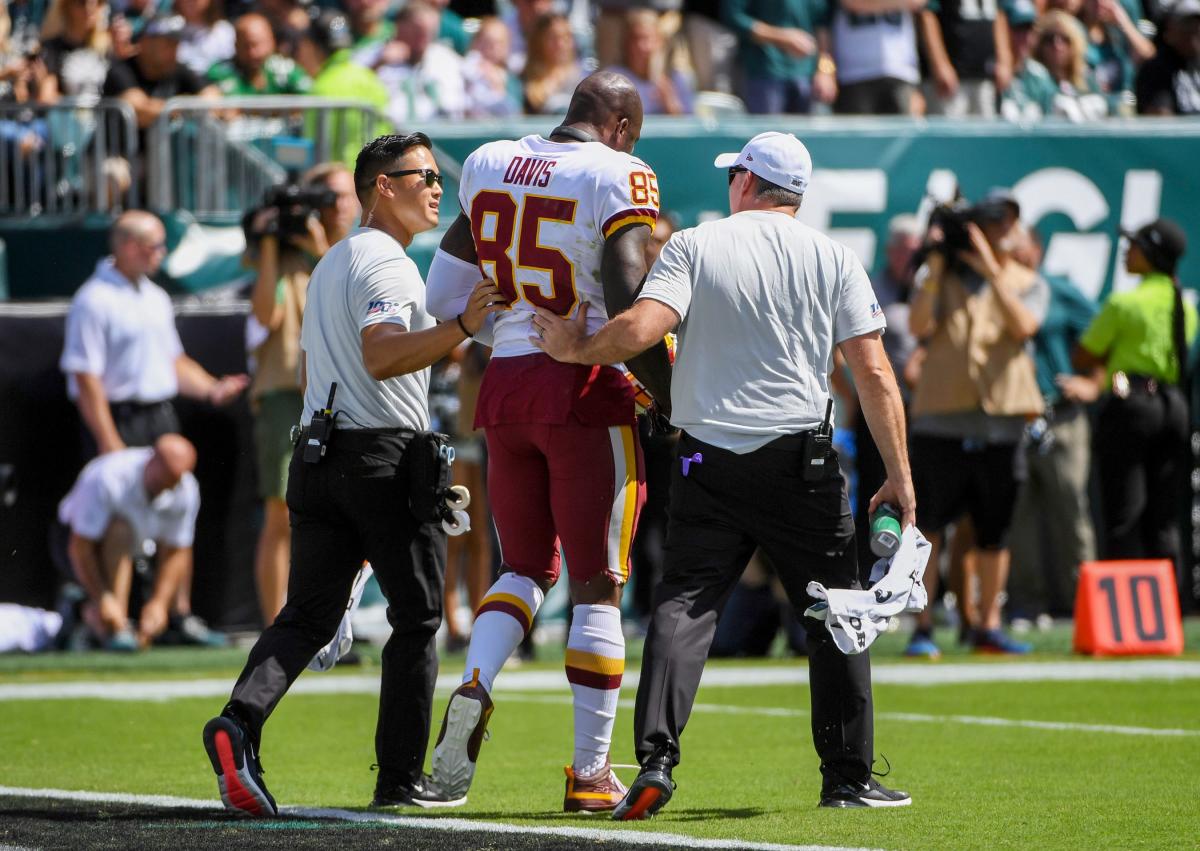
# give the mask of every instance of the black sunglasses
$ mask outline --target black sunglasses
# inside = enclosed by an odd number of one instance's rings
[[[729,184],[731,186],[737,174],[750,171],[746,168],[741,166],[736,166],[728,168],[728,178]]]
[[[442,185],[443,179],[442,175],[432,169],[408,169],[406,170],[400,170],[384,173],[386,177],[392,178],[412,174],[417,174],[422,176],[426,186],[431,187],[435,185]]]

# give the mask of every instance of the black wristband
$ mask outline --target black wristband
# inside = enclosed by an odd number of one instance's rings
[[[463,322],[461,313],[456,316],[456,320],[460,328],[465,335],[468,339],[472,339],[474,335],[469,331]]]

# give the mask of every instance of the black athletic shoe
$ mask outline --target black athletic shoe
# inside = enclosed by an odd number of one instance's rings
[[[459,797],[450,796],[438,788],[426,773],[416,785],[390,786],[377,785],[374,798],[370,804],[371,808],[387,808],[415,806],[425,808],[443,808],[456,807],[465,804],[467,799],[465,794]]]
[[[642,820],[653,816],[668,803],[676,787],[671,775],[673,760],[666,750],[657,750],[646,761],[623,799],[613,811],[612,819],[617,820]]]
[[[203,732],[203,742],[217,777],[220,795],[227,809],[256,816],[276,816],[278,809],[262,778],[263,770],[250,737],[238,722],[226,716],[218,716],[207,723]]]
[[[891,807],[909,806],[912,802],[911,796],[906,792],[888,789],[871,777],[866,784],[845,783],[823,790],[819,806],[835,808]]]

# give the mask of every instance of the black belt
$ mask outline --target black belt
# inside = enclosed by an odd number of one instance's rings
[[[1155,395],[1161,391],[1165,392],[1174,385],[1162,379],[1152,376],[1118,371],[1113,374],[1112,383],[1112,393],[1119,398],[1126,398],[1133,393],[1148,395]]]
[[[767,450],[792,453],[804,451],[806,442],[811,434],[816,433],[816,428],[784,435],[772,440],[755,451]],[[694,441],[711,445],[685,432],[685,436]],[[712,447],[719,450],[721,447]]]
[[[140,413],[163,407],[171,407],[171,400],[162,400],[155,402],[143,402],[128,400],[129,401],[110,402],[110,409],[114,414],[123,415]]]
[[[392,436],[411,437],[416,435],[419,431],[406,427],[390,427],[386,428],[334,428],[334,434],[339,438],[344,437],[353,438],[359,436],[365,437],[370,436]],[[300,426],[299,431],[300,437],[307,437],[309,432],[309,426]]]

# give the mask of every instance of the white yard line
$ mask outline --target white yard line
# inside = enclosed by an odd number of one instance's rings
[[[753,849],[757,851],[868,851],[839,846],[757,843],[740,840],[705,839],[685,835],[659,832],[645,832],[614,827],[607,829],[592,828],[527,826],[459,818],[434,818],[322,808],[294,807],[281,807],[282,816],[329,819],[348,822],[377,823],[399,828],[412,828],[453,833],[477,832],[491,834],[514,834],[571,838],[587,841],[602,841],[626,844],[709,849]],[[213,811],[221,810],[220,804],[214,801],[158,795],[141,795],[125,793],[104,793],[0,786],[0,796],[76,801],[86,803],[111,803],[146,806],[169,810]]]
[[[895,712],[875,712],[874,719],[909,722],[945,724],[950,723],[969,725],[1096,733],[1136,736],[1165,737],[1200,737],[1200,729],[1165,728],[1049,721],[955,714],[947,715]],[[764,717],[808,718],[810,714],[807,710],[795,708],[743,706],[705,703],[698,703],[693,706],[693,712]],[[506,694],[497,701],[570,705],[573,699],[568,696],[520,694]],[[623,699],[619,701],[619,708],[634,709],[634,700]]]
[[[871,675],[875,684],[926,686],[966,683],[1096,681],[1181,680],[1200,680],[1200,661],[1167,660],[1091,661],[1082,660],[1061,662],[1014,662],[935,664],[875,664]],[[0,684],[0,702],[11,700],[93,699],[140,701],[164,701],[172,699],[227,696],[232,686],[232,678],[187,680],[73,681],[64,682]],[[702,683],[709,687],[739,687],[808,684],[807,664],[800,662],[793,666],[712,667],[705,672]],[[304,674],[290,690],[296,694],[378,694],[379,674]],[[504,671],[497,680],[496,691],[566,691],[567,684],[562,671],[518,671]],[[440,675],[436,684],[440,690],[451,690],[462,682],[456,674]],[[629,690],[639,682],[635,671],[626,674],[622,685]]]

